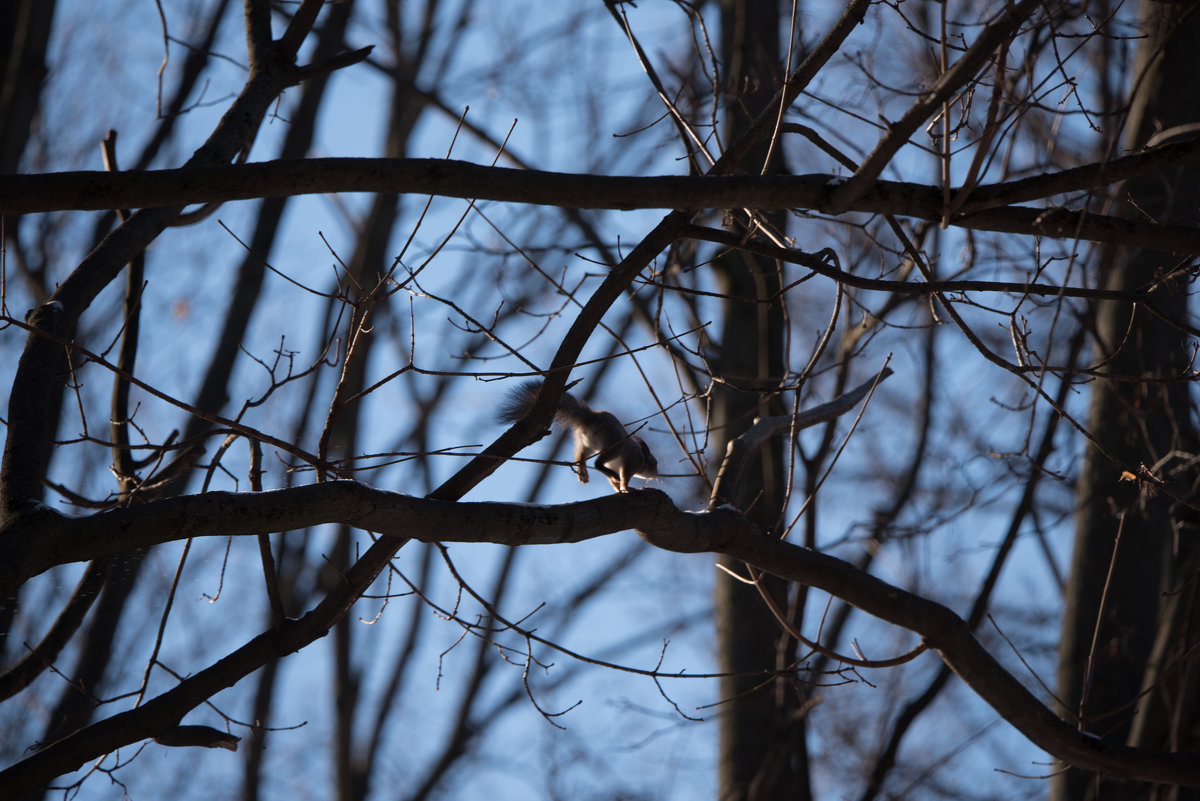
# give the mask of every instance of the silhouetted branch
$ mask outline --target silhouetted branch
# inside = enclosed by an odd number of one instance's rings
[[[793,176],[613,176],[561,173],[478,165],[455,160],[429,159],[315,158],[132,173],[78,172],[0,176],[0,215],[72,209],[142,208],[270,197],[351,192],[417,194],[566,207],[621,209],[653,208],[687,210],[742,208],[769,210],[797,208],[832,213],[832,196],[846,179],[839,176],[816,174]],[[1200,146],[1186,141],[1116,161],[1040,178],[975,188],[963,210],[947,218],[950,225],[976,230],[1071,238],[1181,252],[1200,251],[1200,231],[1192,227],[1131,220],[1061,207],[1037,208],[1009,205],[1009,199],[1030,200],[1106,185],[1114,181],[1200,160]],[[847,211],[896,215],[941,222],[944,212],[942,191],[934,186],[875,179],[858,195]]]

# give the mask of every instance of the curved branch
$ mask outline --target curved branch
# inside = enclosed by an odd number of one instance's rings
[[[1076,730],[1051,712],[980,644],[965,621],[947,607],[884,582],[846,562],[764,535],[733,509],[724,507],[704,513],[678,512],[676,524],[653,530],[638,530],[645,540],[656,547],[683,552],[712,551],[726,554],[785,579],[821,589],[874,616],[917,633],[973,691],[1025,737],[1067,765],[1118,778],[1200,786],[1200,756],[1189,753],[1172,753],[1108,744]],[[639,495],[657,491],[644,489]]]
[[[405,537],[427,541],[492,542],[510,545],[578,542],[634,527],[649,544],[678,553],[723,553],[785,579],[821,589],[874,616],[917,633],[974,692],[1033,743],[1069,765],[1118,778],[1200,786],[1200,756],[1110,745],[1077,731],[1052,713],[978,642],[967,623],[947,607],[887,583],[839,559],[766,536],[735,509],[722,507],[699,513],[679,510],[665,493],[651,488],[558,506],[452,502],[413,498],[351,482],[335,482],[259,493],[215,493],[154,501],[133,510],[117,510],[71,520],[44,508],[30,515],[45,541],[42,566],[85,558],[71,549],[103,551],[206,535],[248,535],[324,522],[341,522],[387,534],[346,572],[346,581],[301,620],[286,620],[142,706],[94,723],[0,773],[0,783],[19,795],[120,746],[170,729],[191,709],[270,660],[291,653],[319,637],[358,598],[355,589],[375,576]],[[0,565],[11,554],[0,552]]]
[[[0,700],[8,699],[26,688],[50,666],[77,631],[96,600],[108,574],[109,564],[106,559],[89,564],[71,596],[50,628],[37,645],[32,647],[25,656],[9,669],[0,674]]]
[[[759,592],[760,596],[782,628],[792,637],[809,649],[827,658],[845,665],[860,668],[884,668],[897,666],[913,660],[929,649],[927,643],[922,641],[906,652],[897,656],[880,660],[868,660],[864,658],[854,658],[843,655],[817,641],[808,638],[794,625],[760,581],[761,571],[752,569],[753,579],[748,581],[738,576],[718,562],[717,567],[738,580],[752,584]]]
[[[796,248],[783,247],[757,239],[748,239],[739,233],[689,223],[681,233],[684,236],[743,250],[797,265],[849,287],[909,296],[925,296],[940,293],[995,292],[1054,298],[1069,297],[1130,302],[1144,301],[1146,292],[1133,293],[1125,291],[1047,283],[1024,283],[1017,281],[997,281],[962,279],[915,281],[873,278],[849,272],[838,267],[825,257],[826,250],[813,253]],[[783,288],[779,294],[786,292],[793,284]]]

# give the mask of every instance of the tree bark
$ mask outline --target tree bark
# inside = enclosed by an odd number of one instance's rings
[[[773,597],[777,607],[786,609],[788,584],[772,576],[760,575],[759,587],[743,584],[721,571],[716,577],[714,604],[722,698],[718,771],[719,797],[725,801],[759,801],[809,798],[804,719],[793,714],[803,699],[804,687],[775,675],[788,670],[793,646],[760,596],[760,589]],[[715,263],[726,299],[722,316],[724,327],[714,363],[725,382],[715,383],[711,413],[714,457],[724,456],[729,440],[747,429],[756,418],[783,412],[777,388],[783,379],[784,316],[781,303],[763,303],[782,289],[781,263],[771,258],[739,251]],[[745,133],[751,119],[763,111],[781,79],[779,4],[749,0],[722,1],[722,57],[727,70],[726,136],[732,142]],[[735,503],[764,531],[777,532],[786,502],[782,450],[778,440],[765,446],[743,482]],[[766,172],[778,172],[782,160],[769,154],[768,143],[762,143],[743,163],[747,170],[757,170],[771,157]],[[746,565],[726,557],[718,563],[736,575],[745,575]],[[782,214],[766,215],[768,225],[781,228]]]
[[[1103,380],[1093,383],[1089,429],[1095,439],[1087,448],[1077,490],[1077,526],[1060,648],[1058,686],[1068,714],[1081,714],[1081,727],[1111,742],[1191,750],[1195,741],[1190,732],[1197,708],[1191,660],[1171,661],[1196,641],[1191,613],[1196,609],[1193,513],[1176,499],[1192,494],[1197,473],[1172,454],[1196,451],[1188,382],[1179,380],[1189,368],[1189,337],[1179,329],[1148,313],[1103,300],[1095,306],[1096,357],[1112,375],[1146,380]],[[1124,143],[1127,150],[1145,146],[1156,133],[1193,120],[1200,99],[1200,83],[1182,78],[1199,70],[1200,17],[1190,8],[1145,1],[1141,6],[1147,36],[1139,44]],[[1178,168],[1153,178],[1129,180],[1119,191],[1120,208],[1126,215],[1195,224],[1200,174],[1193,168]],[[1115,248],[1103,254],[1110,289],[1131,290],[1161,279],[1176,263],[1172,258],[1143,249]],[[1055,801],[1100,798],[1099,777],[1073,769],[1058,777],[1051,791]],[[1186,300],[1181,280],[1164,280],[1153,301],[1166,319],[1186,319]],[[1122,474],[1143,467],[1166,484],[1166,492]],[[1157,798],[1153,787],[1130,788],[1123,797]]]

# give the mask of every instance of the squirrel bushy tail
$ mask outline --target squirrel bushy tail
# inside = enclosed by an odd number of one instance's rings
[[[520,419],[531,409],[543,383],[537,379],[523,382],[509,391],[497,414],[497,420],[502,423],[513,423]],[[564,393],[560,400],[556,415],[565,425],[574,426],[588,423],[597,413],[569,393]]]

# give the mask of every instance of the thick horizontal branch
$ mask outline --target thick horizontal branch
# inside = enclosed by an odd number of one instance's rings
[[[212,492],[166,498],[133,507],[122,507],[83,517],[69,517],[45,507],[24,514],[0,532],[0,597],[5,597],[29,579],[59,565],[118,555],[138,549],[205,536],[250,536],[335,523],[392,536],[428,542],[501,542],[511,545],[570,543],[631,529],[643,522],[644,509],[620,503],[617,495],[555,507],[483,502],[458,502],[421,498],[375,489],[353,481],[337,481],[255,493]]]
[[[46,508],[27,513],[0,534],[0,559],[6,582],[18,581],[62,563],[95,558],[193,536],[253,535],[337,521],[390,536],[445,542],[489,542],[518,545],[578,542],[634,527],[649,544],[671,551],[723,553],[788,580],[819,588],[872,615],[919,634],[972,689],[1029,740],[1069,765],[1119,778],[1200,786],[1200,755],[1170,753],[1111,745],[1079,732],[1057,717],[986,651],[963,620],[947,607],[889,584],[839,559],[766,536],[735,509],[725,506],[701,512],[683,512],[660,490],[643,490],[557,506],[453,502],[413,498],[346,481],[246,494],[212,493],[153,501],[132,509],[113,510],[82,518],[68,518]],[[239,675],[231,660],[287,653],[319,634],[291,631],[310,624],[306,621],[288,621],[265,633],[242,649],[141,707],[100,721],[0,772],[0,783],[7,787],[32,788],[123,743],[136,740],[140,720],[158,720],[157,705],[170,705],[173,720],[204,699],[189,695],[189,681],[225,686],[224,674]],[[87,734],[92,728],[106,735],[88,745]]]
[[[576,208],[701,210],[733,208],[802,209],[830,213],[832,196],[845,179],[831,175],[771,176],[647,177],[557,173],[486,166],[451,160],[327,158],[132,173],[82,172],[0,176],[0,215],[66,210],[97,210],[167,206],[296,195],[357,192],[419,194]],[[1003,185],[976,188],[962,213],[950,216],[950,224],[967,228],[1057,238],[1074,238],[1184,253],[1200,253],[1200,229],[1092,214],[1061,208],[1042,209],[998,204],[1007,196]],[[943,195],[938,187],[878,180],[856,199],[848,211],[897,215],[939,222],[944,218]],[[1113,180],[1139,173],[1139,167],[1162,169],[1165,159],[1156,152],[1072,173],[1075,182]],[[1059,194],[1095,184],[1072,186],[1070,180],[1053,181],[1051,175],[1040,186]],[[1181,147],[1173,164],[1196,158],[1196,148]],[[1012,195],[1029,198],[1029,182],[1013,186]]]
[[[977,186],[970,194],[962,208],[965,213],[992,207],[1033,201],[1110,185],[1136,177],[1170,170],[1200,162],[1200,137],[1148,149],[1132,155],[1001,183]]]

